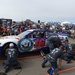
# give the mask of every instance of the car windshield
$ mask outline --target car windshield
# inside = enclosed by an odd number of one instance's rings
[[[27,31],[29,30],[25,31],[19,34],[18,37],[23,38],[32,31]]]

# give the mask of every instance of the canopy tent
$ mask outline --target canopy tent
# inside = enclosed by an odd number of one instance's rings
[[[71,25],[73,23],[66,21],[62,22],[61,21],[61,26],[67,25]]]

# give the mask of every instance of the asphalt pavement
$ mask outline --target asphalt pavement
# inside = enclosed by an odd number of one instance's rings
[[[6,74],[9,75],[47,75],[47,70],[49,69],[50,65],[49,61],[48,63],[47,63],[45,68],[43,68],[42,69],[41,64],[43,60],[44,59],[40,56],[29,56],[31,57],[26,57],[19,60],[20,63],[22,67],[23,68],[18,70],[12,69]],[[74,59],[71,63],[67,64],[66,61],[63,60],[63,62],[61,68],[63,70],[59,71],[59,75],[75,75],[75,63]],[[2,62],[0,62],[0,72],[4,72],[4,68],[3,67]]]
[[[49,62],[47,63],[45,68],[42,68],[41,66],[43,59],[39,54],[37,55],[31,55],[30,57],[30,55],[26,57],[26,56],[20,59],[19,57],[19,61],[22,67],[23,68],[18,70],[12,69],[6,74],[9,75],[47,75],[47,71],[50,67],[50,63]],[[72,62],[68,64],[67,65],[66,61],[63,60],[61,68],[61,71],[59,71],[59,75],[75,75],[75,60],[72,60]],[[4,72],[4,71],[3,64],[2,66],[3,61],[1,61],[0,64],[0,72]],[[74,43],[75,40],[71,39],[70,41],[72,42],[73,41]]]

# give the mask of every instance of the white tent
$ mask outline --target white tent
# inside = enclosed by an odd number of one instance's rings
[[[61,26],[66,25],[71,25],[73,23],[66,21],[62,22],[61,21]]]

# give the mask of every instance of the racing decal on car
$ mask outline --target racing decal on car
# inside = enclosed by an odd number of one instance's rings
[[[32,50],[33,46],[33,41],[31,39],[27,38],[25,38],[21,39],[18,43],[18,46],[21,52],[27,52]]]
[[[43,38],[39,41],[40,43],[39,42],[40,46],[40,47],[44,47],[45,45],[45,39]]]
[[[35,40],[34,39],[35,44],[35,48],[38,48],[46,46],[45,45],[45,39],[44,38],[40,38]]]

